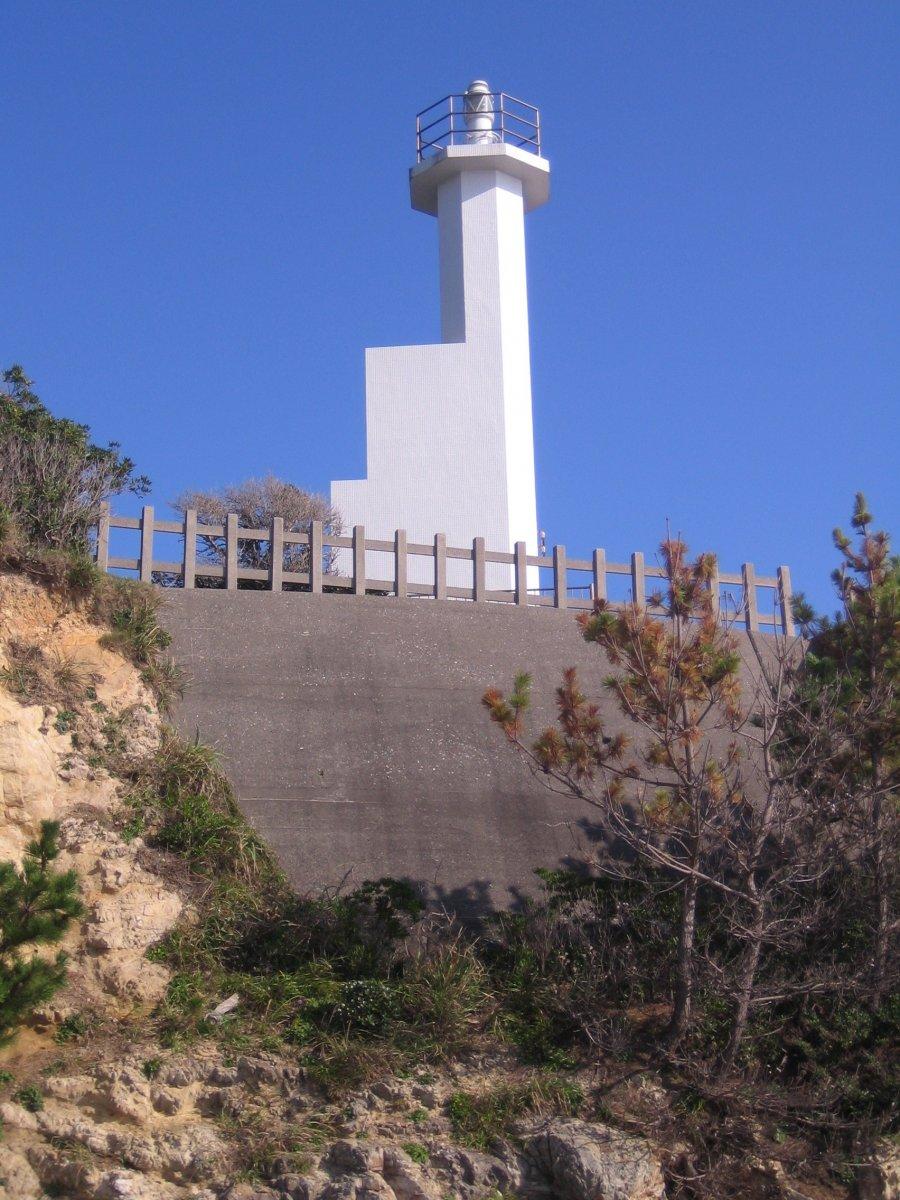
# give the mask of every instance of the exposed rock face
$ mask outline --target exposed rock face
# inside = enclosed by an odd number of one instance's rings
[[[858,1167],[856,1191],[857,1200],[900,1200],[900,1147],[888,1140],[884,1140],[876,1145],[869,1161]]]
[[[118,805],[119,781],[86,759],[90,746],[75,745],[55,707],[24,704],[0,686],[0,860],[17,861],[45,819],[61,821],[59,868],[78,870],[86,914],[69,932],[61,945],[70,953],[69,983],[37,1017],[45,1024],[55,1024],[75,1011],[120,1015],[136,1006],[154,1004],[163,994],[171,973],[146,959],[146,950],[172,928],[184,909],[184,898],[152,868],[159,858],[138,839],[127,842],[110,825],[110,815]],[[10,640],[53,652],[94,689],[94,734],[100,747],[110,725],[124,732],[130,754],[137,759],[154,750],[159,742],[159,716],[151,695],[134,666],[100,645],[102,630],[79,613],[67,611],[31,581],[0,573],[0,665],[7,660]]]
[[[51,661],[92,687],[95,700],[90,733],[97,743],[76,747],[56,707],[21,703],[0,686],[0,860],[17,861],[44,819],[60,819],[84,805],[108,812],[117,792],[117,782],[87,761],[93,748],[103,749],[111,722],[119,726],[127,736],[129,751],[136,758],[153,752],[159,744],[159,716],[152,695],[134,666],[100,644],[104,631],[81,613],[67,608],[32,581],[0,571],[0,669],[9,666],[12,643],[34,647],[48,655]]]
[[[19,861],[27,843],[37,832],[41,821],[55,818],[57,807],[61,807],[60,794],[64,789],[58,777],[59,757],[43,730],[44,712],[41,706],[24,707],[10,696],[0,691],[0,860]]]
[[[561,1200],[662,1200],[665,1193],[664,1180],[659,1164],[645,1141],[604,1126],[569,1119],[549,1121],[531,1135],[526,1142],[527,1151],[546,1172]]]

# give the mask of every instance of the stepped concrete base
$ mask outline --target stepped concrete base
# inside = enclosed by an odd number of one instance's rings
[[[162,619],[173,637],[173,654],[188,672],[189,686],[175,720],[185,734],[198,736],[219,749],[246,815],[277,854],[293,883],[302,891],[359,883],[384,876],[404,877],[420,885],[432,901],[469,916],[516,905],[522,895],[536,890],[535,868],[577,864],[592,847],[592,809],[572,797],[551,794],[506,741],[479,701],[492,683],[508,689],[516,672],[527,669],[535,678],[535,729],[552,721],[554,692],[565,666],[578,666],[592,695],[600,696],[606,668],[598,650],[582,642],[572,612],[489,604],[373,597],[202,590],[170,592]]]

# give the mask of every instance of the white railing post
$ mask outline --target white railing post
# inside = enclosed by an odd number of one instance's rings
[[[593,570],[593,600],[607,600],[606,558],[605,549],[594,549],[592,562]]]
[[[446,534],[440,533],[435,535],[434,542],[435,581],[434,586],[434,595],[436,599],[447,599],[446,546]]]
[[[394,544],[394,587],[395,595],[399,598],[406,598],[408,594],[408,566],[407,535],[405,530],[399,529],[395,531]]]
[[[143,506],[142,510],[140,530],[141,535],[139,569],[139,578],[141,582],[150,583],[152,578],[154,528],[154,510],[152,506]]]
[[[711,606],[714,617],[718,620],[720,615],[721,606],[720,593],[720,577],[718,560],[714,555],[713,559],[709,583]]]
[[[515,542],[515,603],[520,606],[526,606],[528,602],[527,569],[527,549],[525,541]]]
[[[352,540],[353,570],[352,591],[353,595],[365,595],[366,587],[366,550],[365,527],[361,525],[353,526]]]
[[[483,537],[475,537],[473,541],[472,551],[473,571],[473,599],[476,603],[485,601],[486,583],[485,542]]]
[[[197,510],[189,509],[184,512],[183,547],[183,588],[192,590],[196,585],[196,552],[197,530]]]
[[[100,506],[96,538],[95,557],[95,562],[98,570],[104,574],[108,571],[110,524],[110,511],[108,502],[103,501]]]
[[[748,632],[758,631],[759,626],[756,587],[755,566],[751,563],[743,563],[742,568],[742,579],[744,595],[744,606],[745,625]]]
[[[795,630],[792,609],[792,590],[789,566],[783,565],[778,567],[777,575],[778,579],[778,589],[782,628],[785,637],[795,637]]]
[[[282,516],[272,517],[270,535],[270,547],[269,586],[273,592],[281,592],[283,585],[284,555],[284,522]]]
[[[226,590],[238,590],[238,515],[234,513],[228,513],[226,519],[225,575],[225,582]]]
[[[631,556],[631,571],[633,603],[638,610],[643,610],[646,605],[645,578],[645,571],[644,556],[642,552],[634,552]]]
[[[313,520],[310,525],[309,544],[309,566],[310,590],[314,593],[321,593],[323,585],[323,529],[322,522],[318,520]]]
[[[554,595],[554,606],[560,609],[567,608],[567,560],[565,546],[555,545],[553,549]]]

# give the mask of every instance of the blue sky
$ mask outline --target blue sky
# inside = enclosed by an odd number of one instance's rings
[[[6,69],[0,135],[3,303],[0,307],[0,360],[22,362],[53,411],[88,422],[99,439],[116,438],[152,478],[159,508],[184,488],[214,486],[270,471],[315,489],[364,474],[363,347],[438,340],[436,222],[409,209],[407,186],[416,111],[476,76],[540,106],[552,176],[552,202],[527,220],[539,523],[574,555],[603,545],[612,560],[656,547],[668,521],[697,549],[714,549],[727,571],[747,558],[766,574],[782,561],[820,604],[830,605],[831,527],[848,516],[854,490],[864,488],[879,519],[900,537],[897,455],[900,402],[900,173],[897,66],[900,56],[900,5],[888,2],[518,3],[67,3],[7,0],[0,15]]]

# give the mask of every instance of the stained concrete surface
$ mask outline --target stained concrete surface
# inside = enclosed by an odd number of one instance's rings
[[[535,868],[575,864],[591,847],[592,814],[585,802],[549,793],[490,721],[479,699],[492,683],[507,689],[519,670],[534,675],[534,727],[542,727],[553,718],[553,692],[566,666],[577,666],[593,695],[602,695],[601,679],[608,672],[597,648],[582,642],[572,612],[489,604],[376,597],[198,590],[170,592],[162,616],[190,683],[175,720],[185,734],[198,735],[220,751],[244,813],[277,854],[293,883],[304,891],[390,876],[410,878],[437,902],[468,915],[516,905],[522,895],[536,890]]]

